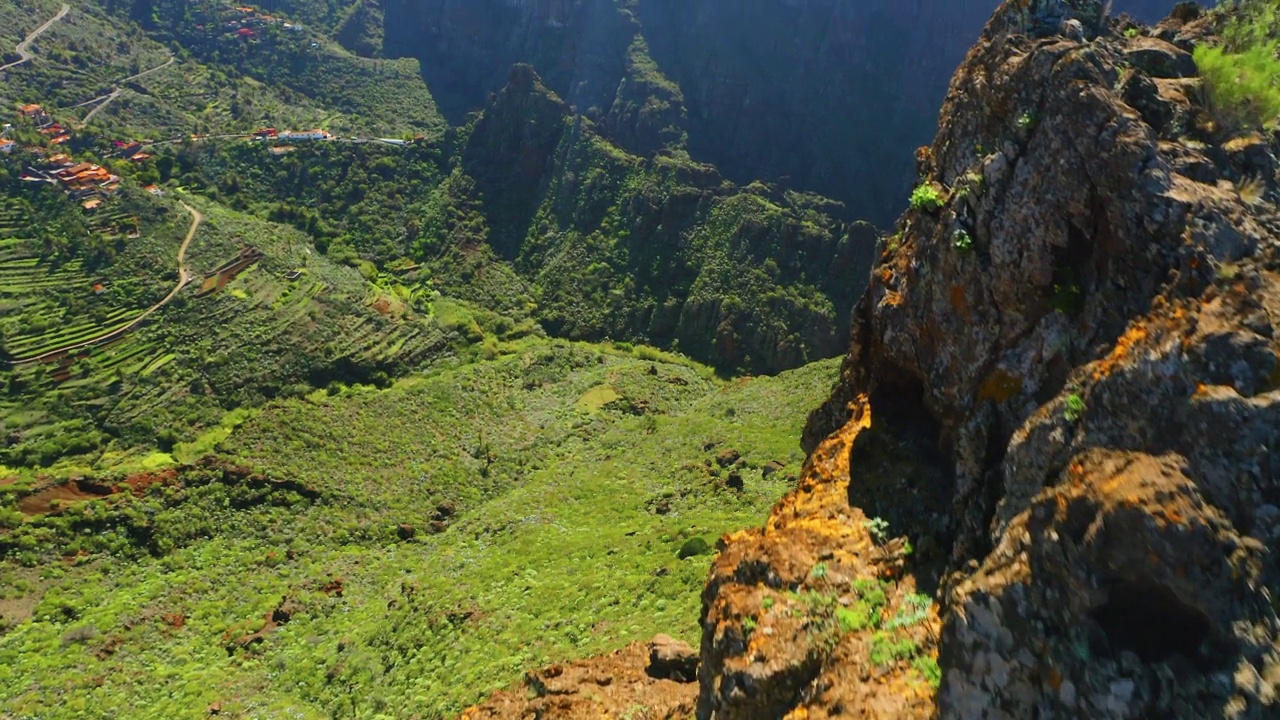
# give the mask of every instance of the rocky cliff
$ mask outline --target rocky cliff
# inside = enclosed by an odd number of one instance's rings
[[[851,347],[832,399],[812,415],[804,440],[811,453],[800,487],[778,504],[765,528],[726,537],[704,594],[700,717],[1067,718],[1272,718],[1280,715],[1280,577],[1272,551],[1280,532],[1280,220],[1276,135],[1227,130],[1203,104],[1192,48],[1214,40],[1215,20],[1187,3],[1154,29],[1104,19],[1097,0],[1009,0],[1000,7],[952,80],[933,145],[917,154],[919,170],[937,198],[908,211],[885,247],[854,317]]]
[[[948,78],[992,11],[993,0],[936,3],[919,0],[539,0],[384,0],[386,52],[416,57],[442,111],[456,124],[504,85],[507,69],[516,62],[533,64],[552,90],[610,131],[611,139],[634,152],[649,153],[661,147],[687,145],[696,159],[716,165],[734,181],[767,180],[841,199],[852,216],[888,226],[901,207],[914,179],[910,151],[931,136]],[[1168,9],[1169,0],[1118,0],[1115,7],[1153,20]],[[646,123],[637,132],[637,114],[652,99]],[[652,83],[651,66],[671,81]]]
[[[1280,569],[1271,550],[1280,538],[1280,142],[1275,133],[1231,129],[1208,107],[1192,50],[1217,40],[1221,18],[1184,3],[1155,28],[1106,17],[1097,0],[1009,0],[999,8],[951,81],[935,142],[915,155],[925,189],[884,246],[854,316],[850,350],[831,399],[811,415],[803,441],[810,454],[797,488],[778,503],[764,527],[723,537],[703,597],[698,718],[1271,718],[1280,715]],[[614,677],[576,670],[553,691],[531,681],[532,701],[500,696],[482,717],[522,717],[552,702],[595,702]],[[654,706],[658,717],[674,717],[680,692]]]

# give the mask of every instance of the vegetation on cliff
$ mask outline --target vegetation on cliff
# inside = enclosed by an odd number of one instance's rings
[[[1231,14],[1222,31],[1223,41],[1221,45],[1202,44],[1196,48],[1195,59],[1205,83],[1211,105],[1220,121],[1237,128],[1256,129],[1280,119],[1280,21],[1280,10],[1274,4],[1256,0],[1246,0],[1225,6]]]

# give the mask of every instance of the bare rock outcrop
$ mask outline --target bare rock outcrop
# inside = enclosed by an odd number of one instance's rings
[[[778,717],[1103,718],[1268,718],[1280,716],[1280,627],[1274,598],[1280,587],[1274,548],[1280,529],[1280,224],[1276,135],[1227,131],[1203,104],[1191,51],[1213,38],[1215,19],[1185,6],[1158,27],[1128,33],[1093,0],[1010,0],[1002,5],[952,81],[935,142],[917,155],[923,189],[885,247],[854,318],[851,348],[831,400],[812,414],[804,439],[811,454],[800,487],[778,504],[766,528],[729,537],[704,592],[701,719]],[[826,642],[785,625],[759,636],[779,598],[820,589],[843,609],[864,607],[868,581],[879,583],[886,596],[867,622],[847,622]],[[909,538],[916,552],[889,553],[895,535]],[[935,602],[916,614],[921,591]]]

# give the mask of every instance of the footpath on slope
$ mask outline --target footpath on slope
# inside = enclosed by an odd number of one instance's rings
[[[122,94],[124,84],[171,66],[175,61],[175,57],[171,56],[164,63],[125,78],[117,82],[111,93],[72,107],[81,107],[101,100],[100,104],[89,111],[81,121],[81,123],[86,123],[115,100]]]
[[[55,359],[69,353],[117,339],[135,330],[153,314],[170,303],[192,278],[185,265],[185,255],[204,218],[200,212],[183,201],[177,201],[193,217],[188,231],[177,253],[177,259],[179,278],[173,289],[161,300],[149,308],[125,326],[103,333],[90,339],[44,352],[35,356],[7,361],[10,366],[17,366]]]
[[[15,47],[20,59],[14,62],[0,66],[0,72],[1,72],[25,63],[29,61],[32,56],[29,50],[29,46],[33,42],[50,27],[65,16],[70,11],[70,6],[64,3],[58,13],[52,18],[37,28]]]

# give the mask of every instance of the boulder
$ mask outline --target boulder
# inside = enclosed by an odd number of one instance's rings
[[[674,680],[678,682],[691,683],[697,679],[697,670],[699,663],[699,653],[686,643],[676,640],[665,634],[659,634],[649,642],[649,663],[646,671],[651,677]]]
[[[1191,54],[1166,41],[1151,37],[1138,37],[1133,39],[1124,53],[1125,59],[1134,67],[1155,78],[1185,78],[1197,76],[1197,68]]]
[[[731,466],[738,461],[741,457],[740,453],[734,449],[726,449],[718,454],[716,458],[716,463],[722,468],[726,468]]]

